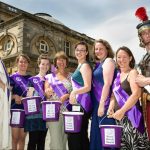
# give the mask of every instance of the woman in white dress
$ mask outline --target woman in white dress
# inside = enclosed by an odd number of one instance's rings
[[[10,107],[9,103],[10,95],[9,91],[10,92],[8,88],[9,83],[9,79],[4,65],[1,59],[0,60],[0,149],[8,149],[9,145],[10,130],[9,123],[9,105]]]

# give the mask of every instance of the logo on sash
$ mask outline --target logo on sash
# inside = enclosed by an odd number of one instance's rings
[[[20,77],[16,77],[16,81],[20,82],[21,80],[21,78]]]
[[[37,79],[33,79],[34,84],[35,83],[38,83],[38,80]]]

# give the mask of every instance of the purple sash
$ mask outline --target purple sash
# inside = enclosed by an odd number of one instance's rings
[[[102,92],[104,84],[102,72],[100,71],[103,71],[99,69],[102,69],[103,62],[101,63],[96,63],[96,64],[95,68],[93,72],[98,69],[100,70],[98,70],[99,72],[99,78],[100,80],[99,81],[94,78],[94,77],[93,75],[92,82],[92,92],[94,95],[98,103],[100,102]],[[108,108],[110,101],[111,90],[110,93],[105,102],[105,109]]]
[[[28,81],[23,78],[19,73],[16,73],[11,76],[17,85],[18,86],[21,88],[23,92],[27,91],[27,87]]]
[[[93,80],[92,86],[94,87],[92,87],[94,95],[98,103],[99,102],[100,102],[102,92],[103,86],[102,84],[93,79],[92,82]],[[110,96],[108,96],[105,102],[105,107],[106,109],[109,105],[110,100]],[[109,95],[110,95],[110,94],[109,93]]]
[[[144,133],[144,125],[142,125],[143,118],[142,114],[138,109],[136,106],[133,106],[131,109],[126,112],[126,114],[128,118],[131,122],[131,123],[133,126],[133,127],[137,128],[138,131],[142,133]],[[118,72],[117,75],[116,79],[114,80],[113,87],[113,92],[117,101],[118,104],[121,108],[124,105],[129,97],[129,96],[122,88],[120,84],[120,72]]]
[[[29,80],[33,85],[36,91],[37,91],[39,95],[42,99],[42,100],[46,101],[46,98],[44,92],[44,86],[43,81],[39,78],[41,77],[35,76],[30,78],[29,79]]]
[[[54,73],[51,73],[51,77],[50,75],[51,79],[51,82],[49,82],[53,90],[59,98],[65,94],[69,93],[68,92],[68,91],[65,87],[63,83],[57,79]],[[69,103],[69,99],[64,102],[64,106],[69,110],[71,109],[71,105]]]
[[[87,113],[91,111],[92,109],[92,103],[90,93],[85,93],[81,94],[77,94],[76,96],[76,99],[79,104],[81,104],[81,105]],[[82,87],[82,86],[77,83],[77,82],[72,79],[71,82],[72,80],[72,84],[73,88],[74,88],[78,89]]]

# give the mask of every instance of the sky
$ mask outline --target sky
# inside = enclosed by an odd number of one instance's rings
[[[137,63],[139,62],[146,51],[142,48],[139,47],[139,41],[136,27],[141,21],[134,15],[137,8],[142,6],[146,8],[148,15],[150,19],[150,0],[0,0],[3,2],[25,11],[33,14],[36,13],[45,13],[49,14],[56,19],[62,22],[66,26],[78,32],[86,34],[86,35],[95,39],[99,39],[101,38],[107,40],[111,45],[115,52],[120,46],[126,46],[130,48],[134,55]]]

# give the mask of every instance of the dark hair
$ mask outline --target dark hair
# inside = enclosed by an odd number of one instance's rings
[[[120,50],[121,50],[125,51],[128,55],[129,57],[133,57],[132,58],[129,64],[130,67],[133,68],[135,67],[135,59],[131,51],[128,47],[124,46],[121,47],[120,46],[116,52],[116,62],[117,60],[117,55]]]
[[[99,59],[95,56],[95,45],[96,43],[100,43],[104,45],[108,53],[106,58],[109,57],[110,58],[114,58],[114,54],[115,55],[113,51],[111,46],[108,41],[101,39],[97,39],[99,40],[95,40],[94,47],[94,55],[95,59]]]
[[[68,66],[69,61],[67,56],[64,51],[60,51],[56,53],[54,59],[53,63],[54,61],[54,66],[57,67],[56,65],[57,59],[61,58],[66,60],[66,65]]]
[[[46,54],[41,54],[38,58],[37,62],[39,66],[39,64],[40,64],[42,59],[45,59],[49,61],[50,63],[50,59],[48,55]]]
[[[30,63],[30,59],[27,54],[22,54],[24,53],[20,54],[19,54],[16,59],[16,63],[18,63],[21,56],[22,57],[26,59],[28,63]]]
[[[88,45],[85,41],[81,41],[75,44],[75,49],[76,49],[78,45],[84,45],[86,48],[86,52],[88,52],[87,57],[86,55],[86,60],[89,61],[89,52]]]

